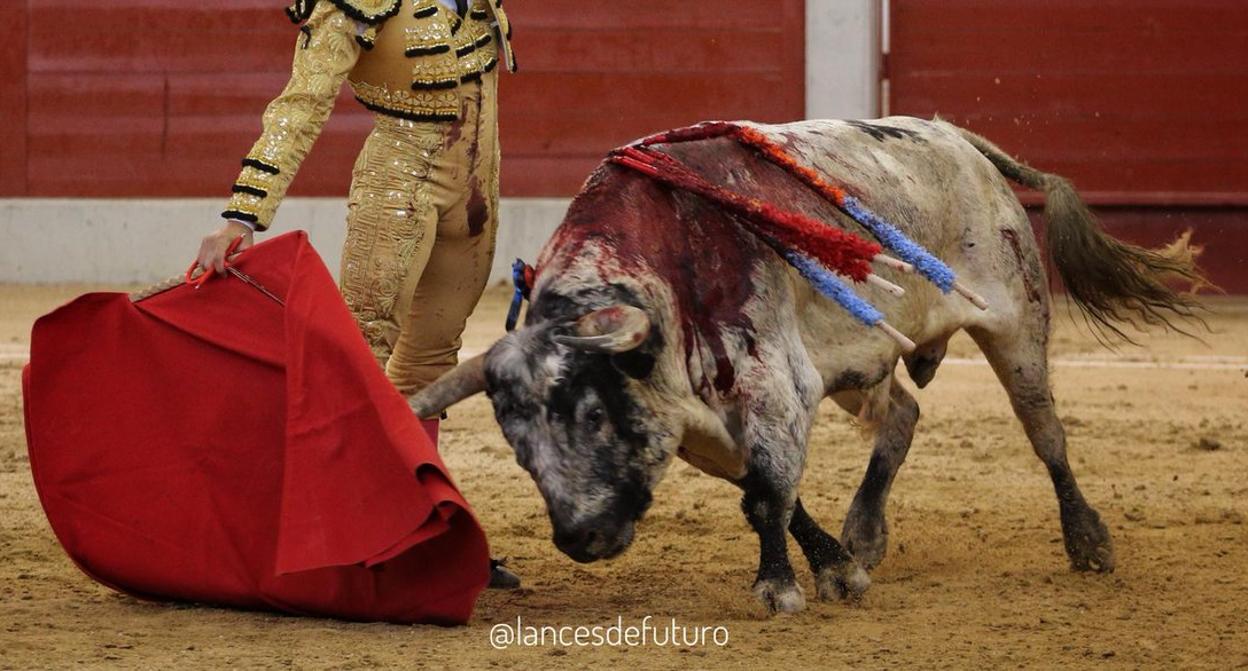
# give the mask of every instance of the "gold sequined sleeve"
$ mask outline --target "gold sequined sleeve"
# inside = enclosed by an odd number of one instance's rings
[[[356,38],[358,25],[332,2],[320,2],[300,31],[295,50],[291,78],[283,91],[267,106],[262,119],[263,130],[260,137],[242,161],[243,168],[232,188],[233,194],[222,217],[249,222],[259,231],[267,229],[301,162],[310,150],[331,112],[340,88],[359,57],[361,47]]]

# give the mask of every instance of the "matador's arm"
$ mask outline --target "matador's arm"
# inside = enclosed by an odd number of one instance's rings
[[[332,110],[339,89],[358,59],[361,47],[356,38],[361,26],[331,2],[320,2],[301,29],[295,49],[291,78],[285,88],[267,107],[262,117],[263,127],[261,135],[242,162],[243,168],[233,186],[233,194],[222,217],[246,222],[259,232],[267,229],[301,162],[310,150]]]

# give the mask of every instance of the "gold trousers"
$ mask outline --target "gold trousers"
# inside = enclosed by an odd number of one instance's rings
[[[466,321],[481,296],[492,265],[497,228],[499,151],[497,139],[497,72],[489,72],[477,83],[463,84],[461,118],[454,122],[415,122],[380,114],[355,164],[348,205],[347,232],[340,275],[342,293],[361,330],[389,378],[403,394],[412,394],[455,366]]]

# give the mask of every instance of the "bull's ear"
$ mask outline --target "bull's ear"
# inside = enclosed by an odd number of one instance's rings
[[[648,316],[642,309],[629,305],[615,305],[590,312],[578,319],[575,325],[575,335],[554,335],[555,342],[579,349],[616,354],[632,351],[645,343],[650,333],[651,324]]]

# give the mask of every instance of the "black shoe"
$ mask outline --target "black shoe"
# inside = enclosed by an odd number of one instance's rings
[[[505,567],[506,560],[500,560],[491,558],[490,563],[490,579],[488,587],[492,589],[518,589],[521,584],[520,578]]]

